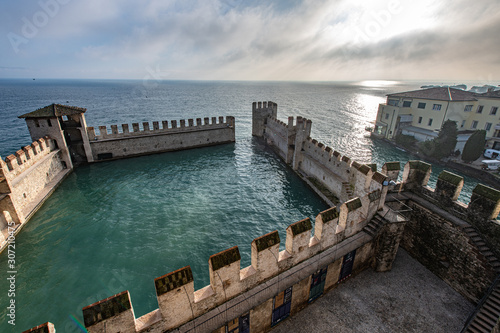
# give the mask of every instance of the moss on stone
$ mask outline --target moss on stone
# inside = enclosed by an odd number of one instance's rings
[[[350,200],[345,203],[347,207],[349,212],[353,211],[361,207],[362,207],[362,203],[359,197]]]
[[[292,224],[288,227],[291,228],[291,229],[293,236],[296,236],[304,232],[309,231],[312,229],[312,226],[310,218],[307,218]]]
[[[258,252],[260,252],[275,245],[280,243],[280,240],[278,231],[274,231],[267,234],[254,239],[255,244]]]
[[[323,222],[325,222],[330,221],[338,217],[339,215],[335,206],[331,208],[321,212],[320,213]]]
[[[130,309],[131,309],[131,305],[129,296],[127,291],[125,291],[83,308],[83,315],[85,326],[88,327],[90,326],[108,319]]]
[[[413,169],[421,171],[426,173],[428,171],[431,169],[431,165],[428,163],[418,160],[413,160],[408,162],[410,164],[410,168]]]
[[[173,272],[169,273],[154,280],[156,289],[157,296],[162,295],[172,290],[176,289],[193,281],[193,277],[192,272],[190,266],[187,266]]]
[[[358,168],[359,171],[365,175],[367,175],[371,170],[371,168],[367,165],[364,164],[362,165]]]
[[[387,171],[399,171],[401,169],[399,160],[398,162],[388,162],[384,164],[385,167]]]
[[[442,180],[454,185],[458,186],[463,179],[463,177],[457,175],[452,173],[445,170],[441,172],[438,177],[438,180]]]
[[[473,194],[476,194],[484,197],[488,199],[496,202],[496,201],[500,200],[500,191],[484,185],[483,184],[479,184],[472,190]]]
[[[372,177],[372,181],[373,180],[381,184],[383,184],[388,178],[387,176],[379,172],[375,172]]]
[[[237,246],[235,246],[231,248],[213,255],[209,259],[212,265],[212,268],[214,271],[219,269],[225,266],[227,266],[237,261],[241,260],[241,257]]]

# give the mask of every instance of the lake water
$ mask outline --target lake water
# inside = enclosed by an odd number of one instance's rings
[[[250,243],[254,238],[274,230],[279,230],[283,249],[287,225],[307,217],[313,218],[326,207],[280,160],[251,137],[251,107],[253,101],[273,101],[278,103],[278,117],[284,121],[290,116],[303,116],[313,121],[312,137],[361,163],[377,163],[379,170],[386,161],[401,161],[403,166],[412,156],[386,143],[370,139],[364,129],[374,121],[378,106],[388,93],[417,89],[424,83],[416,82],[354,82],[332,83],[250,82],[67,80],[0,80],[0,154],[3,158],[31,142],[25,122],[16,116],[53,103],[67,104],[87,108],[86,117],[88,126],[232,115],[236,117],[236,143],[83,166],[74,171],[16,237],[16,327],[12,327],[5,321],[8,284],[5,278],[0,279],[0,332],[18,332],[48,321],[54,323],[58,332],[83,332],[81,308],[124,290],[130,290],[136,318],[158,307],[153,282],[155,278],[187,265],[193,269],[196,289],[208,285],[208,257],[237,244],[242,256],[242,268],[250,264]],[[462,200],[466,202],[477,181],[466,177]],[[7,254],[0,254],[0,276],[7,276]],[[442,168],[433,165],[432,187]]]

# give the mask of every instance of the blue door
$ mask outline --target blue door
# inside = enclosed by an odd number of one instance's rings
[[[352,270],[355,257],[356,250],[353,250],[353,251],[349,253],[344,256],[341,270],[338,282],[339,283],[350,277]]]
[[[290,315],[291,306],[292,290],[291,286],[274,297],[273,302],[272,325],[273,326],[285,319]]]
[[[308,301],[309,303],[313,301],[323,294],[324,288],[327,272],[327,267],[326,267],[322,269],[321,269],[312,275],[311,283],[310,288],[310,293]]]

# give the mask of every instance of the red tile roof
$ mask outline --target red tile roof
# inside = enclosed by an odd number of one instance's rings
[[[445,87],[435,87],[431,88],[413,91],[404,92],[386,95],[390,98],[393,97],[428,99],[432,100],[453,101],[473,101],[477,100],[474,93],[458,89]]]

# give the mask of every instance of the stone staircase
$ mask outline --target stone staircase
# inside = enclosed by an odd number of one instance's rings
[[[353,199],[354,197],[354,195],[351,188],[350,184],[347,182],[342,182],[342,190],[347,196],[347,201]]]
[[[496,332],[500,318],[500,289],[499,280],[497,280],[478,306],[475,312],[464,328],[461,333],[487,333]]]
[[[482,237],[478,234],[474,228],[469,226],[464,228],[464,231],[478,248],[479,250],[485,257],[493,268],[494,268],[496,272],[500,273],[500,261],[494,254],[484,241]]]
[[[379,230],[386,222],[385,218],[383,217],[378,213],[370,220],[370,222],[361,230],[373,237],[377,234]]]
[[[461,333],[487,333],[494,332],[495,328],[498,329],[498,323],[500,320],[500,276],[493,284],[478,305],[474,313],[473,313],[464,327]],[[485,257],[496,272],[500,273],[500,262],[482,238],[473,227],[469,226],[463,229],[464,231],[479,250]]]

